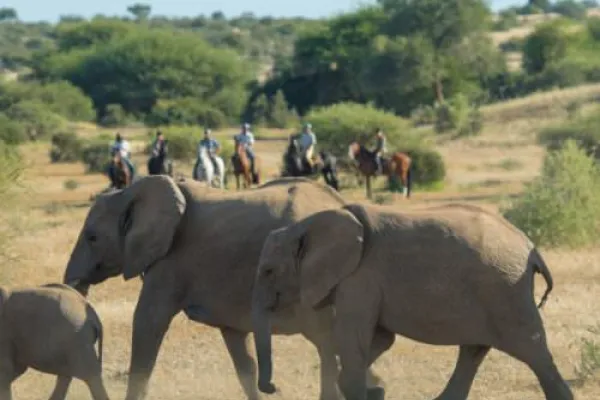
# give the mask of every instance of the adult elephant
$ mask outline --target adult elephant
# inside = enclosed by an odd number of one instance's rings
[[[352,204],[337,210],[324,210],[272,233],[265,242],[256,279],[254,296],[257,352],[260,370],[259,387],[265,392],[272,392],[271,375],[272,371],[269,320],[271,313],[301,304],[308,309],[334,303],[336,315],[335,325],[322,325],[323,332],[333,332],[342,367],[339,379],[340,388],[347,400],[365,400],[369,398],[365,380],[366,368],[378,357],[370,351],[373,341],[394,339],[394,334],[401,334],[414,340],[434,345],[459,345],[460,349],[456,367],[444,390],[436,399],[455,400],[467,398],[478,368],[491,348],[495,348],[527,364],[536,375],[547,400],[573,400],[573,394],[555,364],[547,344],[545,331],[538,308],[544,304],[553,286],[551,273],[533,243],[520,231],[504,219],[480,208],[466,205],[450,205],[410,212],[400,212],[389,207]],[[533,293],[534,276],[540,272],[548,285],[537,308]],[[383,398],[383,389],[370,391],[378,398]]]
[[[111,277],[122,275],[127,280],[142,275],[143,284],[134,315],[131,363],[126,400],[143,399],[163,338],[173,317],[182,310],[191,320],[220,329],[239,379],[248,399],[255,400],[259,398],[256,386],[256,367],[245,342],[252,329],[251,307],[252,287],[263,242],[271,230],[285,226],[318,211],[341,207],[345,202],[335,191],[321,184],[302,178],[282,178],[242,193],[231,193],[213,190],[195,181],[175,181],[167,175],[145,176],[126,189],[98,196],[88,213],[64,274],[64,282],[86,294],[90,285],[98,284]],[[337,380],[338,367],[330,335],[313,328],[332,321],[332,309],[326,307],[317,311],[284,310],[273,319],[273,334],[302,334],[316,346],[321,362],[321,400],[337,398]]]

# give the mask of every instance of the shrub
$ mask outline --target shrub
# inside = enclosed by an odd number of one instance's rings
[[[429,105],[420,105],[412,110],[410,117],[411,120],[415,126],[430,125],[434,124],[436,120],[436,115],[435,111],[433,107]]]
[[[11,119],[4,113],[0,113],[0,141],[10,145],[24,143],[27,139],[27,135],[25,127],[21,124]]]
[[[573,140],[590,155],[593,155],[596,159],[600,159],[600,115],[596,112],[583,117],[576,118],[562,124],[544,129],[538,134],[538,141],[550,150],[556,150],[561,148],[567,140]]]
[[[217,109],[202,103],[199,99],[193,98],[183,98],[175,100],[161,100],[154,106],[147,118],[147,123],[152,126],[171,125],[200,125],[217,129],[227,124],[227,118],[223,112]]]
[[[113,127],[125,125],[129,121],[129,117],[123,108],[120,104],[108,104],[102,116],[99,121],[99,124],[105,127]]]
[[[392,113],[380,110],[370,105],[363,105],[355,103],[340,103],[330,106],[317,108],[310,112],[306,120],[312,123],[318,142],[317,146],[331,151],[338,156],[346,156],[350,142],[357,141],[365,145],[368,141],[374,140],[374,129],[378,127],[385,131],[390,151],[394,148],[420,145],[421,138],[410,134],[410,123],[406,120],[398,117]]]
[[[470,105],[466,96],[459,94],[453,98],[446,102],[437,104],[434,108],[435,118],[435,132],[442,133],[450,131],[455,131],[458,136],[469,136],[479,134],[483,127],[483,118],[478,108],[473,107]]]
[[[21,124],[24,128],[26,133],[30,140],[37,140],[51,135],[62,129],[66,122],[58,115],[50,111],[40,102],[33,100],[25,100],[12,105],[6,111],[6,115],[13,120]]]
[[[415,148],[407,151],[412,160],[412,179],[415,185],[430,186],[436,183],[442,182],[445,179],[446,173],[445,165],[442,157],[440,153],[434,150],[423,148]]]
[[[544,160],[541,175],[528,184],[523,195],[501,211],[506,218],[522,230],[538,245],[573,247],[586,245],[597,241],[600,233],[599,215],[600,205],[600,171],[594,159],[586,154],[585,150],[578,147],[574,141],[568,139],[562,148],[549,152]]]
[[[413,180],[414,184],[428,185],[444,179],[445,169],[441,155],[435,151],[427,148],[422,142],[422,138],[410,133],[410,123],[390,113],[372,107],[351,103],[341,103],[332,106],[317,109],[309,114],[308,119],[313,125],[318,141],[317,146],[328,149],[338,156],[346,157],[349,145],[352,141],[356,140],[363,144],[373,139],[373,130],[377,127],[382,128],[386,135],[388,142],[388,153],[394,151],[406,151],[413,160]]]
[[[42,105],[44,109],[70,120],[83,121],[89,121],[95,119],[95,113],[91,99],[85,96],[81,90],[68,82],[62,81],[41,85],[34,82],[11,82],[0,85],[0,109],[5,110],[18,103],[23,102],[35,102]]]
[[[50,158],[52,163],[65,162],[74,162],[79,161],[82,159],[84,143],[78,138],[76,134],[72,132],[62,132],[64,133],[59,133],[52,136],[51,141]]]
[[[106,171],[107,167],[111,161],[109,145],[104,141],[94,141],[85,145],[81,154],[81,160],[86,166],[86,172],[98,172],[103,173]]]
[[[497,21],[493,24],[493,30],[498,31],[506,31],[519,26],[518,14],[513,8],[508,10],[502,11],[499,13]]]

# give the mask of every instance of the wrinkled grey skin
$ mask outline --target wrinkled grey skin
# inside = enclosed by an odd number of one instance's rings
[[[39,287],[10,290],[4,288],[0,289],[0,400],[11,400],[11,384],[29,368],[58,376],[51,400],[64,400],[73,377],[83,380],[89,388],[94,400],[109,400],[101,377],[103,329],[100,319],[92,307],[81,294],[69,286],[61,284],[48,284]],[[93,347],[98,339],[98,355]]]
[[[193,181],[176,182],[168,176],[145,176],[124,190],[98,196],[87,216],[65,272],[64,281],[86,294],[89,285],[99,284],[110,277],[121,275],[127,280],[143,274],[143,285],[134,314],[131,363],[126,398],[131,400],[144,398],[161,343],[173,317],[182,310],[192,320],[220,329],[240,382],[249,400],[258,400],[256,365],[247,348],[248,334],[253,331],[251,311],[252,287],[263,242],[271,230],[284,226],[318,211],[339,207],[345,203],[338,194],[326,186],[301,178],[279,179],[242,193],[228,192],[207,188],[205,184]],[[302,334],[317,347],[321,363],[321,400],[337,398],[337,375],[339,369],[329,333],[314,329],[332,320],[332,308],[317,310],[284,310],[273,319],[272,329],[275,334]]]
[[[254,310],[258,321],[256,331],[261,389],[271,384],[271,350],[267,328],[271,314],[282,308],[333,304],[336,312],[333,333],[342,368],[338,383],[346,400],[364,400],[368,398],[364,371],[376,359],[369,350],[375,342],[394,341],[394,333],[432,345],[460,345],[459,357],[453,374],[437,400],[466,400],[479,366],[490,349],[498,349],[527,364],[535,373],[548,400],[573,400],[573,395],[556,367],[547,345],[544,327],[533,297],[534,273],[541,272],[548,286],[539,306],[543,305],[553,285],[549,270],[531,241],[520,231],[503,218],[476,207],[461,205],[451,205],[410,212],[399,212],[390,207],[362,206],[354,203],[340,209],[319,212],[295,224],[272,232],[263,246],[255,287]],[[323,331],[331,329],[328,324]]]

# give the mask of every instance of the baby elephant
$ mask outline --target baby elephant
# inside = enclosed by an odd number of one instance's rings
[[[100,319],[92,307],[81,294],[69,286],[61,284],[47,284],[39,287],[16,290],[0,289],[0,400],[11,400],[11,384],[30,367],[42,372],[58,375],[55,388],[50,398],[52,400],[65,399],[68,388],[73,377],[86,381],[94,400],[108,400],[108,396],[101,377],[103,328]],[[97,356],[94,346],[97,339],[99,344]]]
[[[297,304],[317,308],[332,303],[336,311],[334,328],[323,323],[322,330],[333,331],[341,366],[338,384],[346,400],[362,400],[383,396],[383,390],[366,390],[365,371],[378,356],[392,346],[396,334],[433,345],[458,345],[460,349],[454,373],[437,400],[466,400],[478,368],[491,348],[497,349],[527,364],[536,375],[547,400],[573,400],[573,394],[556,367],[546,341],[544,326],[533,295],[534,273],[541,273],[548,285],[539,306],[544,303],[553,286],[551,274],[534,244],[520,231],[503,218],[477,207],[465,205],[449,205],[408,212],[399,212],[393,208],[352,204],[338,210],[328,210],[316,213],[296,223],[272,232],[266,240],[261,255],[254,289],[255,337],[259,366],[259,389],[264,392],[273,392],[269,317],[271,312]]]

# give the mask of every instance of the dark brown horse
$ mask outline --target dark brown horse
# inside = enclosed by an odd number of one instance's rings
[[[135,177],[135,170],[133,166],[129,160],[124,158],[119,155],[121,154],[115,154],[111,162],[108,167],[108,175],[110,182],[110,187],[117,189],[122,189],[130,185]]]
[[[411,192],[411,167],[412,161],[408,154],[401,152],[394,152],[389,156],[383,158],[383,174],[387,176],[390,182],[399,178],[404,188],[404,195],[409,199]],[[368,150],[362,145],[357,142],[352,142],[349,147],[349,157],[358,163],[358,169],[366,177],[366,184],[367,198],[372,199],[371,186],[371,177],[376,177],[377,173],[377,165],[375,159],[374,153]]]
[[[252,184],[259,184],[260,180],[259,173],[259,160],[255,155],[254,166],[255,174],[252,174],[251,167],[251,162],[242,143],[234,139],[235,147],[234,155],[231,158],[234,173],[236,180],[236,184],[238,191],[240,188],[240,176],[243,176],[244,188],[250,188]]]

